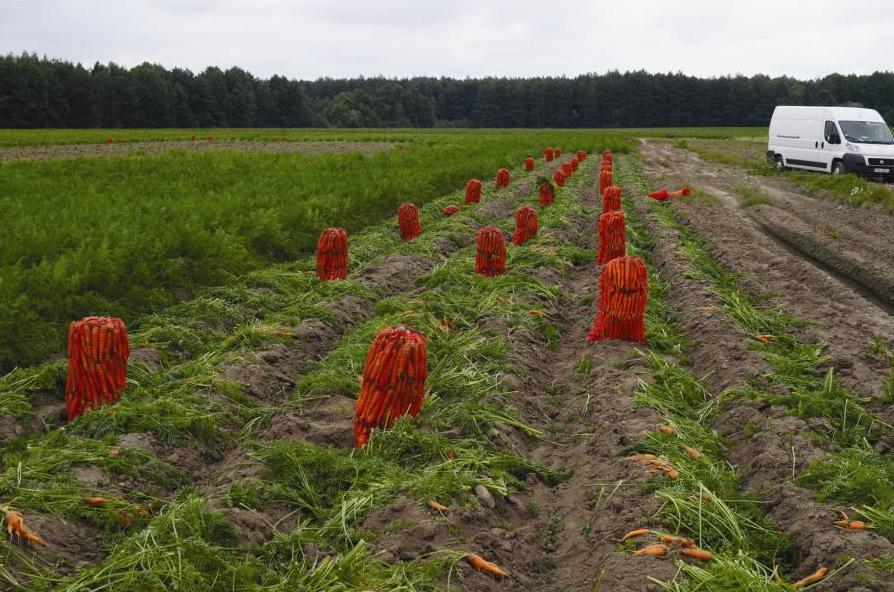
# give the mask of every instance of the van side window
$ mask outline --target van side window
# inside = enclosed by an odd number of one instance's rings
[[[836,144],[840,143],[840,137],[838,132],[837,127],[833,121],[825,121],[825,127],[824,134],[826,142],[832,144]]]

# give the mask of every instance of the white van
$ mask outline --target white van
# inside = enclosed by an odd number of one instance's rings
[[[879,113],[873,109],[841,107],[777,106],[774,111],[770,125],[767,159],[780,169],[793,168],[839,174],[850,172],[871,178],[894,179],[894,137]]]

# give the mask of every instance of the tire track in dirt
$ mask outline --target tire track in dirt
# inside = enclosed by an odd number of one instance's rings
[[[757,497],[770,520],[794,541],[797,550],[792,558],[795,577],[802,577],[841,556],[863,559],[876,559],[894,554],[894,545],[883,537],[869,531],[855,532],[834,528],[830,525],[843,505],[815,501],[815,492],[791,483],[811,462],[822,459],[835,448],[831,442],[817,439],[811,434],[829,432],[830,426],[822,419],[805,420],[790,415],[786,406],[736,400],[728,404],[714,422],[714,427],[729,443],[731,450],[727,458],[742,478],[742,490]],[[687,350],[695,372],[705,376],[714,393],[748,384],[760,386],[772,368],[758,352],[748,349],[744,331],[723,312],[722,301],[703,284],[691,277],[691,264],[680,257],[680,235],[658,222],[636,187],[628,186],[624,188],[638,217],[651,231],[656,244],[652,255],[669,288],[665,301],[678,316],[678,322],[689,340]],[[894,583],[886,581],[886,575],[864,565],[857,565],[822,585],[822,589],[837,592],[894,590]]]
[[[742,272],[741,284],[747,293],[769,296],[769,303],[781,305],[797,317],[810,320],[812,325],[803,329],[798,337],[805,342],[826,341],[838,377],[853,391],[875,397],[883,396],[890,371],[890,362],[871,350],[873,337],[894,346],[894,317],[855,289],[847,282],[830,275],[801,254],[771,238],[749,214],[748,210],[734,209],[724,197],[718,204],[696,199],[675,201],[674,205],[685,223],[707,242],[707,250],[726,268]],[[728,190],[743,173],[729,173],[726,168],[702,161],[694,154],[654,142],[645,142],[642,151],[644,173],[656,187],[674,182]],[[813,207],[829,219],[828,210],[840,211],[847,224],[841,241],[848,242],[845,236],[858,235],[866,228],[857,225],[861,215],[869,228],[875,226],[874,243],[888,242],[876,252],[860,251],[894,274],[893,258],[885,259],[893,244],[880,230],[892,221],[890,215],[869,223],[872,218],[885,215],[801,196],[804,208]],[[778,213],[780,218],[802,213],[761,206],[764,217]],[[886,236],[894,235],[894,225]],[[818,213],[812,223],[818,223]]]

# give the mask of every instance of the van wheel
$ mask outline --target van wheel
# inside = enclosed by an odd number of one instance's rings
[[[777,171],[781,172],[789,170],[787,169],[789,168],[785,166],[783,158],[780,154],[775,157],[775,163]]]
[[[840,161],[834,161],[832,164],[831,173],[834,175],[840,175],[844,174],[843,163]]]

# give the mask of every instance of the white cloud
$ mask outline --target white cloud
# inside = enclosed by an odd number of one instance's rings
[[[888,0],[870,0],[849,11],[839,0],[757,0],[733,3],[699,0],[575,0],[375,0],[251,0],[144,0],[140,1],[60,0],[0,0],[0,53],[26,51],[86,63],[114,61],[127,67],[146,61],[201,70],[207,65],[240,66],[259,76],[279,74],[297,78],[418,75],[481,76],[573,75],[593,71],[644,69],[655,72],[679,71],[701,76],[743,73],[816,77],[830,72],[863,73],[890,68],[894,39],[894,4]]]

